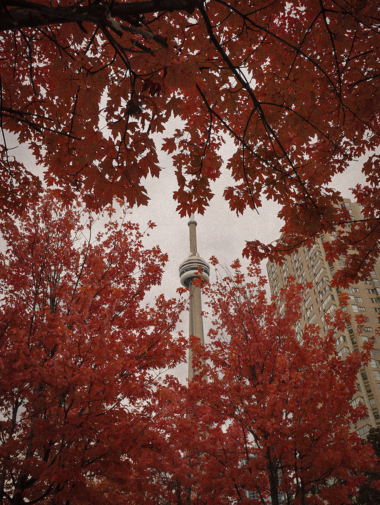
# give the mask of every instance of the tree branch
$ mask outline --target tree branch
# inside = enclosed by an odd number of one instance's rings
[[[12,30],[22,28],[37,28],[45,25],[89,22],[97,25],[101,22],[104,23],[108,17],[117,18],[126,21],[130,24],[130,17],[151,13],[166,11],[185,11],[191,14],[194,10],[197,3],[192,0],[152,0],[144,2],[123,3],[115,2],[85,6],[75,4],[69,7],[48,7],[37,3],[20,0],[10,0],[2,2],[2,6],[5,12],[0,20],[0,31]],[[160,40],[160,36],[154,36],[154,39],[158,37],[157,42]],[[136,31],[146,31],[137,28]],[[128,28],[129,31],[133,30]]]

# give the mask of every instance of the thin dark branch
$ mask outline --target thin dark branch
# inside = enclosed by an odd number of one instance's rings
[[[33,2],[29,2],[21,0],[8,0],[5,5],[13,8],[8,11],[8,16],[5,16],[0,19],[0,31],[4,31],[25,28],[37,28],[48,25],[57,24],[77,23],[81,24],[86,23],[91,23],[97,26],[104,25],[107,18],[118,18],[130,23],[131,17],[150,13],[158,13],[164,11],[185,11],[189,13],[193,12],[195,8],[195,2],[191,0],[153,0],[142,2],[120,3],[122,2],[99,3],[93,3],[88,6],[75,4],[68,7],[49,7]],[[149,36],[160,44],[165,43],[164,39],[158,35]],[[148,32],[137,28],[133,32]],[[128,29],[128,31],[132,31],[134,27],[122,27]]]
[[[45,126],[34,123],[26,119],[27,118],[16,117],[10,114],[4,114],[4,110],[2,115],[12,119],[18,121],[25,123],[32,128],[36,130],[41,134],[41,130],[45,130],[49,131],[58,135],[66,136],[68,137],[69,136],[73,139],[81,141],[81,138],[73,136],[66,132],[55,130],[51,128],[49,128]]]
[[[204,20],[210,40],[234,76],[241,84],[247,92],[260,117],[260,119],[268,135],[270,142],[273,139],[280,149],[295,175],[295,176],[303,187],[305,196],[319,213],[319,209],[305,186],[287,152],[283,146],[281,141],[267,120],[260,103],[239,67],[236,67],[232,62],[218,41],[214,33],[206,11],[202,4],[198,7]]]

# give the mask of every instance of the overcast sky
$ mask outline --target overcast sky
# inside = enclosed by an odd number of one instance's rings
[[[279,208],[274,202],[265,202],[259,212],[247,210],[243,216],[237,217],[229,208],[223,197],[224,187],[234,184],[226,170],[222,171],[222,177],[212,185],[212,190],[215,195],[210,205],[203,216],[196,215],[198,252],[207,262],[211,256],[216,256],[221,264],[228,266],[237,258],[241,258],[241,254],[247,240],[258,239],[266,243],[277,240],[282,223],[277,216]],[[169,156],[160,151],[159,160],[162,171],[159,179],[147,179],[146,185],[150,199],[149,206],[131,209],[130,220],[140,224],[141,230],[145,230],[149,220],[157,224],[145,241],[145,246],[159,245],[163,251],[168,253],[169,257],[161,287],[155,289],[154,295],[164,292],[167,297],[176,296],[176,290],[180,285],[178,271],[179,264],[187,257],[189,250],[188,218],[181,218],[176,211],[176,203],[173,199],[173,193],[177,188],[173,165]],[[351,165],[348,171],[335,177],[331,186],[341,190],[344,197],[353,198],[349,189],[363,180],[361,169],[363,159]],[[26,148],[23,146],[18,148],[16,156],[21,154],[26,167],[30,169],[34,164],[33,158]],[[221,151],[224,159],[228,158],[234,150],[233,142],[227,142]],[[182,378],[186,377],[187,365],[182,365],[175,373]],[[188,332],[188,316],[184,313],[181,328]],[[207,333],[207,320],[204,327]],[[211,282],[214,276],[211,270]],[[262,267],[265,274],[264,261]],[[160,142],[159,136],[155,141]]]

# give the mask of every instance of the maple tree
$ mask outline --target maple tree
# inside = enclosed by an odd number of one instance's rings
[[[283,291],[276,304],[267,301],[264,288],[265,280],[257,276],[258,270],[251,268],[245,277],[237,261],[232,274],[205,288],[209,295],[214,324],[210,332],[213,342],[204,352],[198,350],[198,368],[200,372],[189,385],[190,395],[204,410],[203,418],[209,429],[204,443],[197,441],[205,475],[214,477],[215,488],[220,487],[221,497],[214,503],[265,503],[270,497],[272,505],[278,505],[281,496],[288,504],[337,504],[350,503],[351,496],[356,494],[358,485],[365,483],[365,473],[372,465],[373,452],[368,444],[363,445],[357,434],[350,428],[367,416],[366,407],[361,404],[354,408],[350,403],[357,392],[355,383],[359,367],[369,361],[370,345],[361,353],[352,353],[343,360],[335,352],[336,334],[344,329],[350,317],[339,308],[329,323],[329,330],[326,337],[321,337],[315,324],[306,326],[301,341],[297,340],[293,326],[301,317],[300,305],[304,296],[304,288],[293,284]],[[211,497],[209,480],[200,478],[197,489],[200,495]]]
[[[129,477],[142,465],[141,452],[153,447],[157,438],[156,425],[168,399],[159,392],[167,389],[159,376],[184,360],[187,346],[183,338],[175,335],[174,331],[183,303],[160,295],[149,305],[143,299],[153,286],[159,285],[167,258],[158,247],[144,250],[142,243],[143,235],[135,224],[111,219],[96,237],[91,236],[94,224],[90,216],[79,207],[66,210],[56,196],[49,193],[39,203],[13,221],[9,216],[0,221],[0,229],[6,244],[6,251],[0,255],[0,410],[0,500],[1,504],[44,503],[116,503],[113,498],[117,496],[120,503],[133,503],[135,490]],[[117,486],[109,487],[109,482],[117,483],[118,479],[124,482],[124,495],[120,494]]]
[[[286,493],[289,503],[346,503],[372,466],[373,452],[368,444],[363,446],[355,433],[350,433],[350,426],[366,414],[363,406],[350,406],[357,370],[369,357],[369,352],[349,354],[344,361],[334,355],[335,331],[343,329],[347,316],[338,310],[326,339],[319,338],[314,327],[307,328],[300,344],[292,327],[298,319],[303,287],[293,285],[282,294],[284,309],[266,301],[262,278],[256,281],[244,277],[235,263],[235,275],[202,288],[210,295],[214,316],[212,345],[205,349],[193,337],[194,363],[200,372],[186,388],[170,375],[160,382],[158,375],[185,359],[186,341],[172,334],[184,303],[159,296],[152,305],[146,305],[143,298],[152,286],[159,284],[167,257],[157,248],[144,251],[138,225],[110,220],[96,237],[91,237],[94,225],[91,215],[79,205],[67,209],[54,192],[48,192],[40,202],[21,213],[17,219],[5,215],[0,222],[0,230],[7,245],[0,262],[0,368],[1,437],[0,442],[0,498],[3,504],[44,503],[93,503],[204,504],[253,503],[248,491],[263,500],[270,496],[274,505],[280,493]],[[249,275],[258,274],[253,267]]]
[[[371,428],[368,435],[367,440],[374,450],[376,457],[373,466],[368,473],[368,482],[364,485],[360,487],[358,494],[356,498],[356,503],[359,505],[375,505],[379,503],[380,497],[379,481],[380,473],[378,465],[378,459],[380,456],[380,428]]]
[[[359,272],[367,275],[379,253],[379,132],[379,3],[375,0],[342,2],[338,0],[253,1],[239,0],[160,0],[108,2],[3,0],[1,7],[1,129],[3,135],[1,173],[1,203],[5,212],[19,211],[38,191],[42,183],[15,159],[6,135],[7,130],[29,144],[39,164],[44,165],[46,183],[59,185],[68,201],[81,193],[89,207],[99,210],[118,196],[132,205],[147,204],[148,197],[142,180],[149,175],[158,176],[160,171],[152,134],[164,132],[164,124],[173,116],[182,118],[184,126],[164,141],[163,149],[172,154],[179,187],[175,193],[180,213],[203,212],[212,197],[210,182],[220,177],[221,159],[218,150],[228,134],[234,139],[236,150],[226,162],[236,184],[224,192],[232,210],[241,213],[247,208],[260,209],[262,198],[273,199],[282,206],[279,216],[284,220],[282,243],[269,245],[248,242],[245,254],[275,260],[324,231],[330,231],[351,218],[336,206],[340,200],[339,192],[328,187],[334,174],[343,172],[350,162],[369,152],[363,171],[367,184],[355,188],[354,195],[363,206],[363,220],[354,224],[351,235],[341,237],[341,245],[358,249],[357,257],[349,269],[352,281]]]
[[[140,460],[142,464],[138,467],[132,477],[136,503],[157,504],[167,505],[172,504],[179,505],[193,503],[200,505],[205,505],[213,503],[223,503],[222,499],[224,489],[218,484],[202,456],[204,442],[208,440],[210,427],[206,422],[215,420],[210,416],[206,416],[204,407],[200,404],[195,403],[189,393],[187,386],[172,382],[166,391],[167,397],[171,399],[165,404],[165,410],[158,420],[154,450],[143,447]],[[117,487],[122,495],[126,486],[131,488],[131,482],[119,481]],[[203,492],[207,482],[208,493]]]

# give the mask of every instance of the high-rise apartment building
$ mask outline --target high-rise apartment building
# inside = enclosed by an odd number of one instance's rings
[[[368,417],[360,422],[355,428],[357,432],[362,438],[367,435],[371,427],[380,426],[380,337],[375,335],[375,331],[379,324],[380,310],[380,261],[377,260],[375,268],[368,280],[351,285],[347,290],[350,300],[346,311],[351,315],[361,314],[365,317],[364,334],[358,335],[354,316],[345,332],[336,333],[336,346],[338,354],[342,357],[349,353],[361,350],[364,342],[371,338],[375,340],[370,365],[362,368],[357,379],[357,392],[351,401],[354,406],[361,402],[367,406],[368,412]],[[325,319],[325,313],[333,314],[338,305],[339,295],[339,289],[331,288],[331,281],[335,272],[344,266],[344,257],[332,264],[326,260],[322,242],[334,240],[334,235],[325,234],[319,238],[311,249],[301,247],[298,251],[287,257],[281,267],[274,263],[267,262],[267,269],[271,293],[278,294],[281,288],[286,285],[288,276],[293,275],[298,283],[312,282],[313,286],[308,292],[305,297],[302,309],[303,314],[295,329],[298,339],[301,340],[304,326],[308,323],[313,323],[319,325],[322,335],[326,334],[327,330]],[[359,205],[344,198],[344,203],[353,219],[363,219]]]

